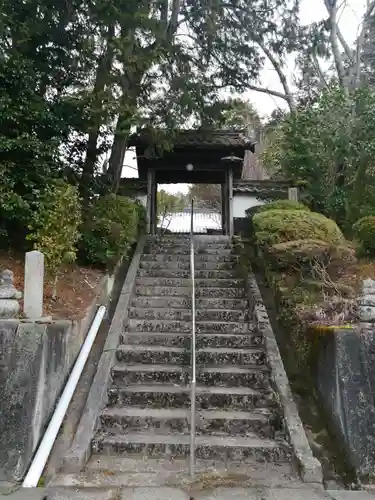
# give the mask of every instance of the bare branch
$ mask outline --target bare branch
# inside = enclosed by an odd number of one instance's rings
[[[319,79],[320,85],[322,89],[327,87],[328,85],[328,83],[325,77],[323,70],[322,70],[318,59],[315,53],[313,53],[312,55],[311,53],[312,61],[312,62],[317,73]]]
[[[247,89],[258,92],[268,94],[275,97],[280,98],[288,102],[288,97],[287,95],[277,91],[270,89],[266,87],[260,87],[252,85],[247,84],[246,87]]]
[[[356,50],[354,52],[355,56],[355,60],[353,66],[353,70],[352,74],[353,76],[352,80],[354,89],[357,88],[360,81],[361,71],[361,56],[363,47],[365,40],[365,34],[367,26],[367,23],[375,8],[375,0],[371,1],[367,0],[367,8],[365,13],[363,17],[362,26],[357,42]]]
[[[168,27],[168,33],[169,37],[172,37],[175,33],[179,25],[178,20],[179,15],[181,6],[181,0],[172,0],[172,10]]]
[[[254,41],[256,41],[263,51],[273,66],[278,75],[279,78],[284,90],[285,94],[284,98],[288,102],[291,112],[296,108],[296,106],[292,92],[289,86],[285,75],[280,64],[272,53],[263,41],[263,40],[257,37],[254,37]]]
[[[332,0],[329,3],[329,0],[325,0],[325,4],[329,14],[331,27],[330,28],[330,36],[331,48],[333,53],[334,61],[340,85],[346,94],[348,91],[345,79],[345,71],[341,53],[338,42],[337,23],[337,0]]]

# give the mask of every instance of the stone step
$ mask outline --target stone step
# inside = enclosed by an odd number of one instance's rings
[[[263,338],[257,331],[238,333],[239,334],[216,333],[198,334],[196,337],[196,348],[213,347],[246,348],[248,347],[263,346]],[[137,345],[141,344],[146,345],[160,345],[190,349],[191,337],[191,333],[181,332],[183,333],[167,332],[138,332],[134,333],[121,333],[121,344]]]
[[[118,346],[116,351],[117,361],[122,362],[136,364],[140,363],[151,364],[172,364],[191,365],[191,355],[189,350],[177,347],[148,345],[122,345]],[[263,365],[266,361],[265,351],[260,348],[243,349],[217,348],[206,348],[197,350],[196,357],[196,363],[199,365],[213,364],[252,365]]]
[[[190,266],[190,254],[187,253],[183,254],[155,253],[149,253],[145,252],[142,256],[142,262],[152,261],[153,262],[185,262]],[[222,255],[214,254],[204,254],[200,253],[195,255],[195,259],[196,263],[234,263],[238,262],[238,256],[231,254],[227,253]]]
[[[179,250],[190,252],[191,246],[190,240],[182,242],[163,242],[162,244],[152,243],[146,244],[145,249],[146,253],[152,253],[155,251],[162,251],[166,250],[170,251]],[[209,251],[231,251],[233,246],[229,243],[221,243],[213,242],[205,244],[201,244],[194,242],[194,249],[195,253],[199,253]]]
[[[129,307],[129,318],[141,319],[177,321],[192,321],[192,313],[190,309],[172,308],[145,308]],[[231,322],[244,321],[248,321],[248,313],[247,309],[243,310],[229,310],[221,309],[196,308],[196,321],[227,321]]]
[[[136,277],[136,286],[145,287],[191,287],[191,279],[177,278],[166,278]],[[232,288],[239,287],[242,289],[244,286],[244,280],[239,278],[223,279],[205,279],[197,278],[195,281],[195,285],[197,289],[202,288]]]
[[[134,297],[142,296],[153,297],[161,296],[166,297],[182,297],[191,298],[192,291],[190,285],[182,287],[167,286],[136,285],[134,289]],[[245,293],[244,288],[237,287],[235,288],[228,287],[214,288],[208,288],[203,287],[199,288],[196,288],[195,292],[197,298],[245,298]]]
[[[140,269],[150,269],[154,270],[161,269],[173,269],[186,270],[190,271],[190,259],[184,260],[177,259],[179,260],[162,261],[152,260],[141,260],[140,265]],[[234,259],[230,262],[210,261],[203,261],[196,258],[195,265],[195,270],[211,270],[215,271],[222,270],[230,270],[235,266],[238,260]]]
[[[190,255],[190,245],[176,246],[158,246],[156,245],[145,248],[145,253],[155,255],[165,254],[172,255]],[[229,248],[224,248],[220,245],[221,246],[205,247],[195,248],[195,254],[206,255],[214,255],[222,257],[232,255],[232,249],[228,247]]]
[[[180,408],[165,408],[161,409],[132,407],[127,406],[120,408],[108,408],[103,411],[100,417],[102,430],[112,435],[151,430],[155,433],[169,434],[178,432],[184,434],[189,434],[191,414],[190,409]],[[273,426],[274,414],[268,410],[248,412],[244,411],[218,410],[201,410],[196,413],[196,435],[204,435],[208,434],[215,435],[244,436],[250,435],[262,438],[275,438],[275,430]]]
[[[130,384],[125,387],[119,386],[111,386],[108,392],[108,396],[109,406],[115,406],[124,405],[155,408],[171,408],[182,407],[189,408],[191,390],[188,386],[160,384]],[[276,409],[278,408],[276,397],[272,391],[257,390],[246,387],[225,387],[219,386],[209,387],[202,385],[198,385],[196,389],[196,403],[198,409],[212,409],[216,408],[221,409],[226,408],[243,410],[244,408],[248,411],[261,408]]]
[[[177,278],[190,279],[191,275],[190,269],[186,270],[176,269],[144,269],[140,268],[138,272],[137,276],[142,277],[151,278]],[[236,277],[236,268],[230,270],[196,270],[194,275],[196,279],[230,279]]]
[[[191,298],[183,297],[162,297],[136,296],[131,299],[131,306],[134,307],[150,308],[157,309],[155,308],[191,309]],[[248,305],[247,300],[243,299],[209,298],[196,298],[195,304],[197,309],[235,309],[242,310],[247,309]]]
[[[237,387],[241,386],[248,387],[259,390],[270,390],[269,375],[269,369],[263,365],[232,366],[215,364],[207,366],[198,366],[196,371],[197,383],[202,385],[211,386]],[[191,372],[191,364],[186,366],[169,364],[138,364],[115,365],[112,369],[112,380],[114,385],[121,386],[128,384],[144,383],[175,384],[185,386],[189,383]]]
[[[290,445],[284,441],[278,441],[267,439],[260,439],[256,437],[210,436],[206,435],[197,435],[196,440],[196,458],[220,458],[224,460],[255,460],[261,462],[283,463],[292,461],[292,451]],[[99,434],[92,440],[92,452],[110,455],[117,454],[140,454],[152,457],[164,457],[177,458],[186,457],[190,454],[189,434],[155,434],[148,432],[140,432],[129,434],[112,436]]]
[[[183,332],[188,333],[192,331],[192,325],[191,321],[157,320],[153,320],[129,318],[125,327],[127,332],[133,333],[136,332],[160,332],[179,333]],[[253,325],[250,325],[248,322],[196,321],[196,333],[246,333],[253,330]]]
[[[189,485],[189,457],[177,459],[129,455],[128,456],[92,454],[84,470],[78,474],[58,474],[54,476],[49,486],[72,486],[86,488],[96,488],[99,483],[102,487],[119,488],[124,487],[133,488],[142,487],[139,494],[140,499],[146,500],[145,494],[149,494],[156,500],[179,499],[174,490],[170,491],[171,486],[178,488],[183,484]],[[231,487],[243,488],[234,490],[235,494],[226,498],[235,500],[234,498],[260,499],[259,490],[271,489],[274,498],[288,498],[292,500],[304,498],[317,500],[316,494],[312,497],[310,488],[302,483],[297,470],[293,462],[277,463],[257,462],[253,460],[239,461],[224,461],[211,459],[196,459],[196,471],[198,484],[207,485],[215,485],[215,479],[222,484],[229,483]],[[213,498],[210,489],[206,495],[198,493],[194,498],[201,499],[203,495],[205,499]],[[168,490],[159,491],[160,486],[168,486]],[[134,491],[130,491],[130,497],[134,499]],[[223,494],[216,499],[225,498],[225,490]],[[191,496],[186,494],[186,500]],[[280,492],[276,488],[283,488]],[[129,496],[124,497],[129,500]]]

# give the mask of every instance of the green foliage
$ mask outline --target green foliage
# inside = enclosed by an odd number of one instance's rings
[[[355,251],[346,244],[336,245],[325,241],[313,239],[301,239],[276,244],[269,248],[269,254],[273,256],[279,265],[285,268],[291,267],[296,269],[296,267],[311,269],[316,261],[324,266],[355,263]]]
[[[218,184],[194,184],[190,186],[189,193],[189,197],[194,199],[195,206],[211,210],[221,211],[221,186]]]
[[[269,246],[280,243],[296,240],[306,239],[321,240],[330,243],[339,245],[344,243],[345,239],[341,231],[335,222],[318,213],[301,210],[271,210],[257,214],[253,218],[253,222],[257,239],[260,245],[265,246]]]
[[[308,203],[313,209],[335,220],[343,229],[350,231],[353,223],[361,217],[375,213],[375,192],[372,187],[375,182],[374,158],[375,148],[375,93],[369,88],[363,87],[351,93],[349,100],[343,90],[332,85],[321,94],[313,106],[302,107],[285,119],[278,129],[278,140],[263,153],[273,157],[277,165],[272,165],[281,171],[285,177],[303,186],[308,198]]]
[[[310,211],[309,207],[302,203],[290,200],[285,199],[281,199],[266,203],[262,205],[258,205],[250,208],[245,211],[246,216],[251,219],[253,218],[255,214],[260,213],[266,212],[270,210],[299,210]]]
[[[44,254],[45,263],[47,271],[53,278],[57,277],[59,270],[63,264],[71,263],[75,261],[76,257],[76,246],[79,239],[79,227],[81,223],[81,208],[79,196],[77,188],[68,184],[61,180],[53,183],[45,189],[41,196],[40,203],[29,226],[30,232],[27,238],[34,243],[34,248],[40,251]]]
[[[103,266],[111,269],[117,263],[119,259],[127,255],[131,247],[136,241],[138,237],[140,216],[143,213],[139,205],[128,198],[111,194],[95,200],[87,215],[86,219],[83,226],[82,237],[80,241],[80,257],[85,263],[94,265]]]
[[[185,206],[187,201],[185,197],[182,193],[173,194],[161,189],[157,194],[157,207],[158,215],[160,216],[182,210]]]
[[[360,219],[353,225],[353,232],[355,237],[360,244],[362,252],[369,255],[375,255],[375,216],[368,216]]]
[[[271,210],[299,210],[310,211],[310,209],[304,204],[300,202],[285,199],[283,200],[276,200],[265,204],[260,206],[259,208],[259,212],[265,212]]]

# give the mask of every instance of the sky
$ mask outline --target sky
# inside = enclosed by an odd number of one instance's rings
[[[340,9],[340,28],[347,42],[351,45],[356,38],[361,21],[365,10],[366,0],[342,0],[343,8]],[[258,92],[250,91],[242,94],[241,97],[249,100],[253,103],[261,117],[268,117],[276,107],[285,107],[285,101]],[[319,21],[327,17],[327,12],[324,4],[324,0],[301,0],[301,7],[300,15],[302,24],[308,24],[315,21]],[[259,86],[265,87],[282,92],[282,87],[274,70],[270,64],[265,66],[260,76]],[[138,177],[136,166],[135,153],[132,151],[128,151],[125,158],[125,163],[122,175],[124,177]],[[187,185],[169,185],[167,189],[170,192],[187,191]],[[292,76],[293,70],[293,62],[291,61],[286,71]]]

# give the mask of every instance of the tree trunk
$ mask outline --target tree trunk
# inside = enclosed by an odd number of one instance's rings
[[[124,88],[120,104],[120,113],[117,120],[111,152],[107,172],[106,174],[110,182],[112,192],[116,193],[118,188],[119,183],[121,176],[127,146],[127,140],[130,134],[131,127],[130,125],[131,117],[129,113],[129,109],[126,111],[121,111],[127,106],[132,106],[128,101],[129,96]]]
[[[80,190],[85,208],[88,205],[90,196],[90,186],[92,182],[95,170],[97,159],[97,144],[100,131],[101,120],[103,99],[103,94],[112,66],[114,54],[114,50],[112,42],[115,34],[114,24],[113,23],[108,26],[107,37],[107,46],[105,51],[99,60],[96,75],[95,83],[93,91],[92,113],[94,114],[91,125],[89,135],[86,152],[86,157],[82,172],[80,183]]]

